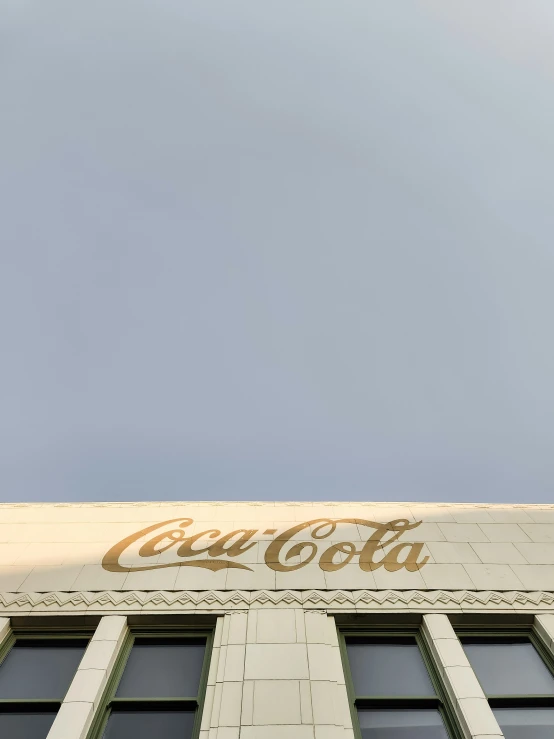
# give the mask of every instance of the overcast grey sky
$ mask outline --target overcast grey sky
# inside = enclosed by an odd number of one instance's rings
[[[550,0],[213,0],[0,0],[0,294],[1,360],[0,491],[2,500],[263,499],[329,499],[554,502],[554,2]]]

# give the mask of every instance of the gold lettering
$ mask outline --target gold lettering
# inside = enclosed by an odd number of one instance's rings
[[[324,539],[330,536],[336,529],[337,522],[344,523],[357,524],[359,519],[336,519],[322,518],[305,522],[289,529],[275,539],[266,550],[265,559],[266,565],[277,572],[285,572],[297,570],[312,562],[317,554],[317,545],[312,542],[296,542],[284,556],[285,562],[293,557],[301,556],[305,550],[309,550],[309,554],[302,562],[292,565],[287,565],[281,561],[282,550],[296,534],[308,528],[313,527],[311,534],[313,539]]]
[[[109,549],[103,559],[102,564],[103,568],[111,572],[129,572],[135,568],[122,567],[119,563],[119,559],[123,552],[127,549],[134,543],[153,531],[167,525],[181,521],[183,526],[190,525],[193,519],[179,519],[173,519],[147,527],[125,538]],[[149,566],[140,568],[141,570],[153,568]]]
[[[430,559],[426,555],[423,560],[418,563],[417,559],[423,548],[423,543],[401,543],[392,548],[387,554],[383,561],[385,570],[392,572],[400,570],[404,567],[407,571],[414,572],[421,568]],[[403,561],[399,561],[398,557],[401,551],[408,547],[408,554]]]
[[[191,545],[204,538],[215,538],[221,534],[221,531],[216,529],[210,529],[187,538],[183,542],[177,550],[177,556],[182,557],[189,557],[209,551],[211,545],[198,549],[193,549]]]
[[[371,571],[377,569],[382,566],[383,561],[375,562],[373,558],[376,552],[382,550],[384,545],[381,540],[388,530],[386,526],[387,525],[377,524],[377,529],[369,538],[360,553],[359,566],[364,571]]]
[[[210,557],[217,557],[225,554],[230,557],[236,557],[254,547],[256,542],[247,543],[257,531],[257,529],[240,529],[231,532],[219,538],[218,541],[211,545],[208,550]],[[224,546],[233,540],[238,535],[240,535],[237,541],[232,542],[230,546]]]
[[[355,546],[350,542],[342,542],[329,547],[322,555],[319,562],[319,565],[322,570],[329,572],[336,571],[347,565],[355,555],[359,553]],[[346,559],[338,562],[333,562],[335,554],[347,554]]]
[[[372,571],[377,569],[384,565],[386,570],[390,562],[394,563],[397,560],[388,560],[386,556],[381,560],[375,562],[374,557],[376,553],[383,550],[385,546],[389,545],[398,539],[405,530],[410,530],[418,526],[420,522],[412,524],[406,519],[398,519],[385,524],[370,524],[377,530],[369,537],[360,554],[359,566],[364,571]],[[384,541],[383,537],[390,531],[394,534]]]
[[[264,559],[267,566],[274,571],[285,572],[297,570],[304,566],[313,560],[317,553],[317,546],[311,542],[303,542],[294,544],[290,551],[285,556],[285,561],[301,554],[302,550],[309,549],[310,553],[305,561],[297,564],[287,565],[280,561],[280,557],[282,550],[296,534],[312,525],[315,522],[309,521],[291,528],[286,531],[274,540],[267,548]]]
[[[404,532],[412,530],[420,525],[421,521],[411,523],[406,519],[397,519],[386,523],[354,518],[337,519],[319,518],[298,524],[279,534],[268,546],[265,555],[265,563],[271,569],[278,572],[288,572],[297,570],[311,563],[318,554],[317,541],[329,538],[337,529],[337,524],[351,524],[374,529],[359,551],[353,542],[346,541],[334,543],[325,550],[319,560],[319,568],[326,572],[338,571],[358,556],[360,569],[367,572],[383,567],[391,573],[404,568],[412,573],[420,569],[429,561],[428,555],[419,560],[424,545],[420,543],[402,542],[392,546]],[[190,518],[178,518],[151,525],[126,537],[109,549],[102,561],[103,568],[111,572],[133,572],[172,567],[191,566],[209,569],[215,571],[226,568],[237,568],[252,571],[251,567],[229,560],[245,553],[257,543],[251,539],[257,534],[258,529],[238,529],[222,535],[220,529],[211,529],[186,537],[186,529],[194,523]],[[120,561],[126,551],[154,532],[158,532],[139,547],[138,555],[146,559],[158,555],[178,545],[175,553],[176,561],[161,564],[138,566],[124,566]],[[304,532],[309,534],[310,541],[293,541],[296,536]],[[197,548],[193,545],[209,539],[215,540]],[[191,559],[198,555],[208,553],[208,559]],[[405,549],[407,553],[404,559],[399,559]]]
[[[144,557],[154,556],[168,550],[185,537],[185,532],[181,529],[176,529],[171,531],[159,534],[144,544],[139,551],[139,556]],[[167,539],[171,540],[167,545],[158,549],[156,548],[158,544]]]
[[[253,569],[237,562],[232,562],[217,560],[202,560],[179,562],[175,562],[153,565],[134,567],[126,567],[120,564],[120,558],[128,548],[150,533],[165,526],[181,521],[180,526],[185,527],[193,523],[192,519],[177,518],[149,526],[123,539],[108,550],[103,559],[102,564],[103,568],[111,572],[133,572],[184,566],[193,566],[208,569],[214,571],[227,568],[234,568],[252,571]],[[168,536],[167,532],[162,536],[156,535],[154,543],[148,542],[141,549],[146,547],[145,551],[150,553],[146,556],[153,556],[155,545]],[[177,530],[173,530],[171,538],[175,540],[169,545],[171,546],[182,538],[176,535]]]

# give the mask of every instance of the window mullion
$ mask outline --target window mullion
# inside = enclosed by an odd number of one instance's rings
[[[128,632],[125,616],[105,616],[101,620],[88,646],[46,739],[80,739],[85,736],[93,720],[112,670]]]
[[[550,708],[554,707],[554,695],[511,695],[507,696],[493,695],[488,696],[489,705],[493,708]]]
[[[41,712],[39,711],[57,712],[61,705],[61,701],[46,699],[0,699],[0,713],[17,712]]]
[[[108,707],[120,710],[146,711],[149,710],[196,710],[199,704],[197,698],[142,698],[138,699],[126,698],[114,698],[109,702]]]
[[[357,696],[354,701],[356,708],[362,708],[385,709],[390,708],[394,709],[409,708],[413,709],[438,708],[442,707],[442,702],[438,696],[422,697],[409,697],[387,696],[371,697]]]
[[[504,737],[492,710],[459,640],[447,616],[443,614],[425,614],[423,618],[422,635],[433,657],[453,705],[459,723],[462,727],[466,739],[483,736]]]

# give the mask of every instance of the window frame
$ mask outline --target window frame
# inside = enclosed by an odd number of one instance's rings
[[[435,709],[439,711],[450,739],[463,739],[463,735],[456,720],[454,710],[442,681],[437,667],[419,627],[405,628],[367,628],[338,626],[337,630],[342,664],[345,680],[352,723],[356,739],[362,739],[357,709]],[[351,674],[347,651],[347,637],[368,638],[385,643],[404,638],[413,638],[419,650],[435,692],[435,696],[357,696]]]
[[[476,638],[490,640],[491,643],[498,642],[508,638],[516,638],[529,641],[533,646],[554,679],[554,656],[540,636],[534,625],[526,625],[520,627],[508,626],[504,628],[495,627],[485,628],[473,628],[460,626],[455,628],[455,632],[463,648],[464,638]],[[500,708],[554,708],[554,688],[552,694],[486,694],[484,687],[480,685],[491,709]],[[472,666],[474,672],[478,681],[477,674]]]
[[[131,710],[140,711],[168,709],[172,711],[185,710],[194,710],[195,713],[191,739],[198,739],[204,706],[209,671],[213,648],[214,628],[208,627],[200,627],[174,626],[130,627],[117,656],[86,739],[101,739],[114,707],[118,706],[121,710]],[[206,643],[197,696],[188,696],[181,698],[146,697],[142,698],[117,698],[116,693],[134,644],[137,639],[173,639],[180,640],[205,638]]]
[[[83,652],[83,657],[94,634],[94,629],[45,627],[39,628],[12,627],[0,646],[0,668],[18,640],[27,642],[34,641],[43,644],[49,641],[86,641],[87,643]],[[59,699],[42,699],[38,698],[6,699],[0,697],[0,713],[52,713],[54,717],[58,714],[73,680],[79,668],[78,666],[70,681],[65,694]]]

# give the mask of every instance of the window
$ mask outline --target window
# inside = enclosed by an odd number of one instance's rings
[[[459,736],[440,684],[435,675],[430,658],[418,632],[385,633],[353,632],[343,631],[340,636],[353,717],[360,739],[446,739]]]
[[[0,736],[12,739],[44,739],[48,733],[85,651],[89,639],[84,635],[39,634],[15,634],[11,635],[5,643],[0,656]]]
[[[182,630],[178,632],[133,632],[123,650],[119,663],[116,667],[106,693],[103,709],[99,713],[91,735],[105,739],[137,739],[168,736],[190,739],[198,734],[200,714],[199,708],[205,687],[210,651],[211,633],[190,632],[183,634]]]
[[[521,632],[497,634],[460,633],[460,638],[468,658],[487,697],[506,739],[544,739],[554,736],[554,667],[552,659],[533,632]]]

